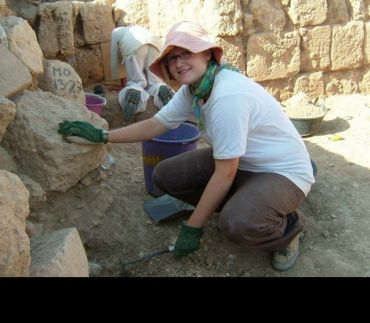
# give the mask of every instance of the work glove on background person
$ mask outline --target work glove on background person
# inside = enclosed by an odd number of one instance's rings
[[[98,128],[87,122],[81,121],[64,121],[58,125],[58,133],[60,134],[69,141],[80,143],[84,143],[73,140],[74,137],[79,137],[83,138],[87,140],[91,143],[108,143],[108,131],[102,128]]]
[[[199,249],[200,240],[203,234],[203,228],[191,227],[185,222],[186,221],[182,222],[180,232],[174,247],[174,253],[176,257],[180,258],[185,256]]]

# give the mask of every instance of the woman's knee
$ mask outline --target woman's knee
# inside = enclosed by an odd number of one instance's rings
[[[242,233],[246,231],[248,231],[247,232],[252,230],[252,226],[250,226],[248,222],[241,220],[239,217],[233,216],[227,213],[221,212],[220,215],[218,222],[218,226],[221,231],[229,238],[232,240],[240,240],[244,234]]]
[[[264,243],[273,237],[275,238],[283,234],[281,221],[270,221],[263,217],[245,214],[233,214],[221,212],[218,224],[219,229],[232,241],[236,242],[241,245],[253,247]]]
[[[155,167],[152,174],[152,180],[155,186],[160,187],[168,186],[167,185],[166,180],[167,176],[165,176],[166,172],[166,167],[163,166],[163,161],[158,164]]]

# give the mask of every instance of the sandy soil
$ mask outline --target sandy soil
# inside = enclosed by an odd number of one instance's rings
[[[270,265],[270,255],[262,251],[245,250],[229,241],[216,229],[217,213],[207,225],[201,247],[199,251],[180,261],[173,258],[173,254],[166,254],[123,268],[121,263],[162,248],[174,243],[177,237],[181,220],[176,220],[163,224],[155,224],[143,210],[143,202],[151,197],[145,190],[142,162],[141,144],[112,144],[112,154],[116,163],[108,170],[96,169],[77,185],[66,192],[49,194],[47,206],[31,215],[30,221],[43,224],[43,232],[74,226],[78,229],[92,267],[91,276],[230,276],[235,277],[316,276],[370,276],[370,152],[370,96],[351,95],[326,98],[326,104],[329,110],[318,133],[304,139],[312,158],[318,166],[317,180],[303,206],[307,223],[301,242],[301,254],[295,266],[288,272],[280,273],[273,270]],[[116,92],[108,94],[108,102],[104,115],[112,128],[123,126],[121,112],[116,101]],[[136,120],[147,118],[156,110],[151,106],[147,112],[137,115]],[[200,147],[206,144],[199,142]]]

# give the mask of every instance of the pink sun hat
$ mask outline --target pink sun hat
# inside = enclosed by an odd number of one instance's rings
[[[213,49],[213,54],[218,64],[220,64],[223,53],[223,49],[219,46],[215,44],[213,40],[211,40],[204,28],[198,24],[187,21],[182,21],[172,26],[167,35],[162,49],[158,58],[150,65],[149,69],[155,74],[165,80],[166,75],[164,75],[164,68],[162,60],[174,47],[180,47],[188,50],[193,53],[198,53],[209,49]],[[173,79],[171,75],[169,75],[171,79]]]

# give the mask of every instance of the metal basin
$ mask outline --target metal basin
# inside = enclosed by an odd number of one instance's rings
[[[300,135],[304,137],[312,135],[316,133],[320,130],[323,119],[325,115],[325,114],[322,115],[317,117],[309,118],[288,118],[290,119]]]

